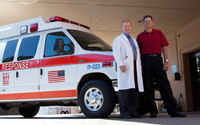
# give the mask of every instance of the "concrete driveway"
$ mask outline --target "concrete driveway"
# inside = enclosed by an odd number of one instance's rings
[[[172,118],[166,113],[159,113],[157,118],[149,118],[150,115],[148,114],[143,117],[145,118],[139,119],[129,119],[127,120],[121,119],[119,113],[113,114],[111,114],[108,118],[100,119],[91,119],[86,117],[82,114],[74,115],[70,114],[54,115],[38,115],[33,118],[23,118],[22,116],[18,115],[13,116],[15,115],[0,116],[1,125],[200,125],[200,113],[198,112],[186,112],[187,116],[186,118]]]

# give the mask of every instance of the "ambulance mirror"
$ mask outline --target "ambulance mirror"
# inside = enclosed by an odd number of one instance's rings
[[[55,53],[63,53],[64,51],[64,45],[65,45],[63,41],[63,39],[56,39],[54,44],[54,48],[53,48]]]

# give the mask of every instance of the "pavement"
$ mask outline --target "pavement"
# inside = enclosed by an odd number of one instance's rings
[[[121,119],[119,113],[116,113],[112,114],[107,118],[87,118],[85,115],[81,114],[69,114],[49,115],[37,115],[33,118],[25,118],[20,115],[4,115],[0,116],[0,121],[1,125],[200,125],[200,112],[183,112],[188,116],[184,118],[172,118],[166,113],[159,113],[157,118],[150,118],[150,114],[143,115],[145,116],[141,119],[134,118],[130,119]]]

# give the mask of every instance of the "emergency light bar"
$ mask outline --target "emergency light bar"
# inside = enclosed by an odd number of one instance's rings
[[[68,20],[61,17],[55,16],[56,17],[52,17],[50,18],[50,22],[52,22],[59,21],[69,23],[76,25],[78,25],[82,27],[86,28],[90,30],[90,27],[77,23],[73,21]]]

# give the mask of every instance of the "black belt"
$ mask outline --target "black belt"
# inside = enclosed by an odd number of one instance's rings
[[[140,56],[147,57],[161,57],[161,54],[144,54]]]

